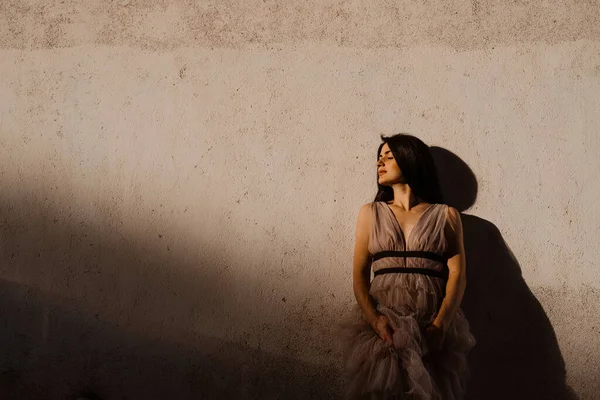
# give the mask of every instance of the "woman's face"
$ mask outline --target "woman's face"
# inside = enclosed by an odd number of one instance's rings
[[[393,183],[399,182],[401,177],[401,172],[387,143],[384,143],[381,149],[377,163],[378,177],[378,181],[380,185],[390,185]]]

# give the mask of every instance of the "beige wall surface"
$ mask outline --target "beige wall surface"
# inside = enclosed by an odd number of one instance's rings
[[[600,272],[597,252],[600,233],[600,4],[596,1],[532,2],[393,2],[321,1],[317,2],[147,1],[5,1],[0,3],[0,353],[0,394],[5,398],[69,399],[87,391],[103,398],[337,398],[341,364],[335,324],[352,307],[351,270],[356,215],[361,205],[373,200],[376,189],[375,158],[380,134],[412,133],[432,146],[448,202],[463,211],[469,282],[463,305],[479,343],[470,356],[473,371],[468,399],[595,399],[600,391]]]

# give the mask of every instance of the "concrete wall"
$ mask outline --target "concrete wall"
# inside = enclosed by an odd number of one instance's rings
[[[595,398],[600,390],[600,277],[598,257],[600,177],[600,3],[592,1],[538,2],[304,2],[66,1],[7,1],[0,2],[0,344],[0,393],[5,398],[66,399],[87,392],[106,398],[336,398],[340,363],[334,324],[352,306],[351,271],[355,222],[359,205],[372,200],[376,189],[375,158],[379,134],[412,133],[432,145],[449,203],[463,210],[469,276],[463,305],[478,339],[473,359],[469,399]]]

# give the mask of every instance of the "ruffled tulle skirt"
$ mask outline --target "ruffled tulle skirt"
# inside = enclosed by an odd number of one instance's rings
[[[377,276],[371,284],[370,294],[376,299],[378,311],[388,317],[394,330],[393,346],[383,341],[366,321],[359,306],[355,304],[350,313],[339,325],[344,366],[345,399],[385,399],[458,400],[464,397],[469,376],[467,357],[469,350],[477,344],[463,313],[460,308],[447,330],[441,351],[429,352],[423,333],[425,328],[435,319],[443,298],[444,282],[437,278],[419,274],[387,274]]]

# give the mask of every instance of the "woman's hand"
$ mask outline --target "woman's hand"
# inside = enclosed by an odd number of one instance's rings
[[[388,317],[380,313],[376,318],[371,325],[378,335],[383,340],[389,344],[393,344],[392,336],[394,332]]]
[[[432,323],[425,328],[424,333],[425,339],[427,343],[428,348],[430,352],[437,351],[441,350],[445,336],[446,332],[443,328]]]

